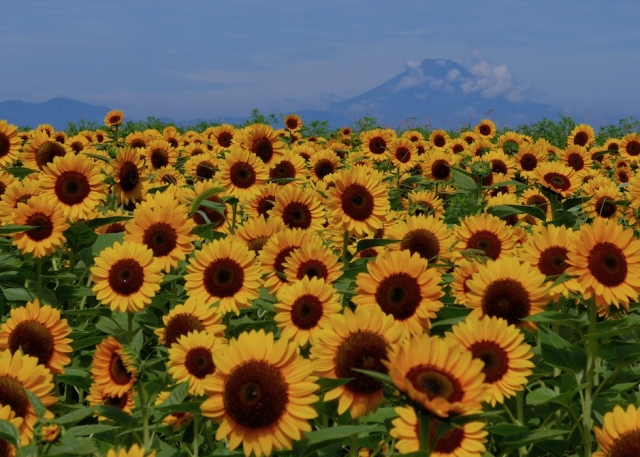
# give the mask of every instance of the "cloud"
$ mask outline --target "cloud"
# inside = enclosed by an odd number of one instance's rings
[[[460,78],[461,83],[460,87],[464,93],[472,93],[479,92],[483,98],[494,98],[498,96],[505,96],[509,101],[516,102],[524,99],[524,93],[529,87],[522,85],[518,85],[514,82],[510,72],[505,64],[498,65],[494,65],[483,58],[479,51],[473,51],[471,64],[466,67],[472,77]]]
[[[401,90],[413,87],[421,86],[427,84],[429,88],[444,90],[450,92],[453,90],[453,86],[443,79],[438,79],[430,75],[425,75],[420,62],[411,60],[410,60],[405,63],[407,75],[402,78],[394,88],[394,92],[398,92]]]

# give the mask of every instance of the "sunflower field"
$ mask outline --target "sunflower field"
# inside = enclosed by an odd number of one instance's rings
[[[640,457],[640,172],[640,135],[633,129],[595,129],[585,124],[543,122],[516,130],[500,129],[489,119],[455,132],[417,127],[401,131],[359,124],[330,132],[324,124],[305,125],[297,114],[284,117],[284,130],[265,122],[250,122],[243,126],[205,125],[190,129],[125,122],[122,111],[109,111],[103,125],[57,131],[47,124],[30,131],[0,120],[0,456],[202,457],[207,456],[431,456],[446,457],[553,456]]]

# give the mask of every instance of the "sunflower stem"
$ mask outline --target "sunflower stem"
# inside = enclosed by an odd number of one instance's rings
[[[235,234],[236,219],[237,211],[237,204],[238,204],[237,200],[233,200],[232,203],[232,220],[230,230],[231,235]]]
[[[42,300],[42,267],[43,259],[42,257],[38,257],[36,261],[36,276],[37,274],[36,282],[37,290],[36,294],[38,300]]]
[[[418,424],[419,452],[426,456],[430,456],[430,439],[431,415],[423,413],[418,413]]]
[[[141,414],[141,418],[143,430],[143,444],[145,449],[150,449],[151,445],[150,440],[149,429],[146,400],[143,386],[141,382],[138,385],[138,395],[140,400]]]
[[[521,390],[516,392],[516,408],[517,420],[518,424],[516,425],[524,426],[524,391]],[[523,446],[518,449],[519,456],[523,457],[527,455],[527,451],[526,446]]]
[[[590,457],[592,453],[592,435],[591,433],[593,424],[592,417],[592,398],[595,374],[595,363],[598,349],[596,337],[597,309],[593,296],[588,302],[589,322],[589,329],[586,340],[586,348],[587,358],[585,371],[586,375],[586,384],[584,392],[584,398],[582,406],[583,438],[584,447],[583,454],[586,457]]]
[[[193,457],[198,457],[199,453],[198,435],[199,431],[199,421],[200,417],[199,414],[195,414],[194,417],[194,429],[193,434],[194,432],[193,441],[193,454],[192,452]]]

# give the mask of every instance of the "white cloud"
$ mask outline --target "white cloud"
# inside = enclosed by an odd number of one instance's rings
[[[443,79],[438,79],[430,75],[425,75],[420,62],[410,60],[405,63],[408,74],[400,80],[394,89],[394,93],[401,90],[426,84],[431,88],[448,91],[452,91],[453,87]]]
[[[460,87],[464,93],[472,93],[479,92],[483,98],[493,98],[499,96],[504,96],[510,101],[514,102],[523,100],[523,93],[528,87],[515,84],[510,72],[505,64],[498,65],[494,65],[484,59],[478,50],[472,53],[472,63],[466,67],[471,74],[473,78],[461,78]]]

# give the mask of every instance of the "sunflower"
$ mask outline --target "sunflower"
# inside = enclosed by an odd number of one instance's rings
[[[592,167],[593,163],[590,152],[584,147],[577,145],[569,145],[565,150],[560,152],[559,156],[562,163],[578,172],[584,169],[589,169]]]
[[[35,425],[38,420],[38,416],[26,393],[27,389],[37,396],[41,403],[47,408],[57,402],[57,397],[52,394],[54,387],[52,374],[44,365],[38,364],[38,358],[23,354],[21,350],[13,353],[8,349],[0,352],[0,407],[9,406],[17,418],[22,419],[22,423],[19,428],[21,445],[26,445],[31,441]]]
[[[117,110],[110,110],[106,115],[104,119],[105,126],[112,127],[122,124],[124,117],[123,111]]]
[[[281,288],[277,296],[278,301],[273,308],[277,314],[273,318],[282,331],[281,338],[292,340],[302,347],[306,346],[308,342],[314,345],[321,328],[328,324],[332,315],[339,313],[342,309],[339,295],[332,285],[325,282],[323,278],[305,276],[301,280],[297,280]]]
[[[507,193],[501,192],[496,194],[492,193],[487,194],[486,204],[484,211],[489,211],[492,207],[506,205],[519,205],[519,200],[515,193]],[[520,219],[520,215],[516,214],[510,214],[512,215],[505,216],[501,219],[508,225],[513,227],[517,225]],[[491,190],[495,190],[495,188]]]
[[[492,215],[487,214],[471,215],[460,221],[460,225],[455,227],[454,232],[457,242],[452,248],[454,258],[459,258],[464,255],[464,251],[471,249],[483,251],[485,257],[495,260],[513,254],[516,246],[516,239],[512,229],[502,220]]]
[[[273,159],[281,155],[285,151],[285,146],[276,132],[271,126],[262,124],[254,124],[244,129],[243,133],[240,137],[234,138],[234,142],[239,141],[239,145],[253,156],[257,157],[266,165],[270,165]]]
[[[211,136],[215,150],[217,152],[228,149],[231,147],[236,131],[235,127],[231,125],[227,124],[223,124],[212,129]]]
[[[636,175],[632,168],[626,167],[618,167],[615,172],[613,176],[618,183],[623,184],[631,181],[631,179]]]
[[[277,194],[273,207],[268,213],[271,218],[277,218],[281,220],[286,227],[291,228],[309,229],[314,231],[321,230],[326,222],[325,215],[325,208],[321,201],[317,199],[313,191],[298,187],[286,187]]]
[[[426,263],[418,253],[412,254],[407,250],[387,252],[383,255],[378,255],[374,260],[367,263],[367,273],[359,273],[356,278],[355,296],[351,299],[354,304],[369,310],[379,308],[387,315],[392,315],[397,322],[401,322],[408,332],[413,335],[419,334],[431,328],[431,319],[436,318],[436,313],[443,305],[440,299],[444,294],[439,285],[441,281],[441,276],[436,269],[428,268]]]
[[[132,132],[125,137],[125,144],[133,149],[144,150],[147,146],[150,140],[143,132]]]
[[[567,145],[569,146],[574,145],[582,147],[587,148],[591,147],[595,141],[595,133],[594,129],[590,126],[586,124],[579,124],[571,131],[567,139]]]
[[[449,259],[449,249],[454,241],[453,235],[444,222],[434,216],[417,215],[408,217],[404,220],[398,220],[386,230],[385,236],[389,239],[401,241],[389,245],[390,249],[408,250],[412,255],[418,253],[422,258],[428,262],[435,263],[440,259]]]
[[[334,174],[335,178],[334,182],[335,186],[327,190],[328,200],[327,204],[328,218],[331,224],[342,231],[347,231],[358,236],[366,234],[372,234],[382,227],[390,207],[387,185],[383,181],[382,174],[366,166],[355,166],[349,169],[340,171]]]
[[[425,140],[423,135],[420,131],[414,130],[407,130],[402,133],[401,137],[404,138],[408,139],[414,143],[415,143],[421,140]]]
[[[63,233],[68,227],[65,216],[62,209],[46,198],[38,196],[32,196],[24,203],[19,203],[13,213],[12,222],[17,225],[27,225],[35,227],[29,230],[12,234],[13,239],[12,244],[18,247],[22,254],[30,253],[37,258],[49,256],[61,245],[67,241]]]
[[[539,208],[544,211],[547,219],[551,217],[551,207],[549,199],[537,189],[532,188],[525,190],[521,197],[521,205],[534,206]],[[532,225],[536,225],[537,222],[535,222],[537,219],[529,215],[522,217],[526,222]]]
[[[30,198],[39,194],[40,190],[40,184],[38,179],[33,180],[25,179],[22,181],[12,181],[0,198],[0,215],[5,223],[13,223],[13,213],[19,203],[24,203]]]
[[[194,300],[187,300],[184,304],[178,305],[161,318],[165,327],[154,330],[158,338],[158,342],[169,348],[177,341],[179,337],[186,335],[190,332],[204,331],[208,334],[212,334],[222,340],[226,326],[222,323],[222,316],[216,312],[216,307],[203,305]]]
[[[190,158],[197,157],[195,156],[212,153],[213,157],[217,157],[217,153],[215,151],[213,147],[207,144],[197,143],[195,142],[185,147],[182,156]]]
[[[181,197],[181,202],[187,205],[191,206],[197,197],[214,189],[218,189],[220,191],[211,194],[204,199],[201,204],[193,214],[192,218],[196,225],[211,224],[217,224],[214,230],[227,233],[230,228],[233,210],[232,206],[224,202],[224,189],[221,183],[215,180],[208,180],[206,181],[196,181],[193,187],[184,188]],[[205,202],[209,202],[215,205],[216,208],[209,207]]]
[[[543,186],[559,194],[564,197],[569,197],[577,191],[580,185],[580,181],[577,174],[574,169],[559,162],[547,162],[538,166],[535,170],[535,179]]]
[[[237,197],[242,203],[258,195],[262,192],[263,184],[268,180],[268,170],[258,156],[245,149],[233,148],[219,163],[219,169],[218,178],[223,185],[227,190],[228,194]]]
[[[447,340],[424,333],[413,337],[395,346],[383,364],[387,367],[391,379],[397,388],[434,415],[445,418],[451,415],[479,413],[482,408],[481,404],[488,399],[488,386],[484,383],[483,362],[479,359],[473,358],[472,352],[450,346]]]
[[[520,147],[524,142],[522,135],[512,131],[508,131],[503,134],[497,139],[497,145],[501,151],[507,154],[514,154],[518,152]]]
[[[482,119],[480,123],[475,126],[474,132],[483,139],[492,139],[495,135],[497,130],[495,123],[488,119]]]
[[[153,256],[164,271],[168,273],[172,268],[177,266],[179,261],[185,260],[187,255],[193,250],[193,242],[196,238],[191,232],[195,226],[194,221],[188,218],[189,208],[175,200],[170,200],[168,204],[162,204],[166,200],[162,193],[157,192],[136,208],[133,213],[133,219],[126,224],[124,240],[144,245],[153,252]]]
[[[54,202],[61,208],[68,220],[72,222],[92,217],[98,205],[106,199],[107,193],[107,187],[104,183],[104,177],[92,159],[86,156],[71,153],[61,157],[55,157],[53,162],[43,167],[43,173],[40,177],[40,193],[42,197]]]
[[[640,240],[636,239],[632,228],[626,229],[615,221],[602,218],[596,218],[591,225],[583,224],[568,254],[567,262],[570,266],[566,271],[567,275],[577,276],[576,280],[584,290],[583,296],[586,300],[593,296],[597,305],[603,307],[611,305],[628,307],[630,301],[636,301],[640,292]]]
[[[106,218],[124,218],[124,220],[116,222],[112,222],[95,228],[94,230],[96,234],[115,233],[121,233],[125,231],[125,225],[127,220],[131,218],[128,212],[121,209],[114,210],[107,210],[106,214],[99,216]]]
[[[0,168],[12,165],[17,158],[21,144],[18,134],[18,130],[16,126],[8,124],[6,120],[0,120]]]
[[[15,308],[10,311],[10,317],[2,326],[0,330],[0,350],[9,349],[13,353],[19,350],[26,354],[37,358],[39,364],[43,365],[53,373],[58,374],[64,373],[64,366],[69,364],[71,360],[67,354],[73,351],[69,344],[72,340],[66,337],[72,332],[66,319],[61,319],[60,311],[47,305],[41,307],[37,299],[32,302],[28,302],[24,307]]]
[[[109,336],[96,346],[92,362],[91,375],[101,392],[105,395],[122,397],[126,393],[131,390],[136,381],[138,371],[130,355],[121,344],[113,336]]]
[[[22,153],[19,158],[24,167],[35,170],[43,170],[43,167],[52,163],[55,157],[64,157],[66,154],[74,152],[67,146],[59,143],[53,140],[44,131],[36,131],[31,137],[29,141],[24,145]]]
[[[284,123],[285,127],[288,131],[295,132],[300,131],[302,128],[302,121],[300,117],[298,115],[294,114],[290,114],[284,119]]]
[[[483,138],[473,143],[468,147],[467,152],[469,156],[474,157],[480,157],[486,154],[491,151],[494,147],[493,143],[489,140]]]
[[[90,390],[87,399],[89,406],[99,406],[101,405],[114,407],[131,416],[134,405],[135,390],[131,389],[119,395],[107,395],[103,393],[99,385],[95,381],[90,385]],[[98,421],[108,420],[108,418],[104,416],[98,416]]]
[[[214,355],[226,342],[226,340],[216,337],[216,335],[202,331],[192,331],[185,335],[178,337],[174,344],[170,345],[168,356],[167,373],[171,375],[178,383],[188,382],[189,386],[188,388],[189,394],[197,396],[205,395],[204,389],[203,385],[207,378],[212,376],[216,368],[214,362]]]
[[[109,449],[107,453],[106,457],[156,457],[156,451],[151,451],[147,452],[144,447],[140,447],[135,443],[128,451],[122,448],[117,452],[113,449]]]
[[[266,219],[262,216],[246,220],[241,226],[236,228],[234,235],[229,235],[228,238],[244,243],[252,251],[258,255],[268,240],[278,232],[286,229],[282,221],[274,218]]]
[[[363,131],[360,135],[360,139],[362,144],[360,153],[364,155],[375,162],[380,162],[388,158],[389,156],[388,150],[391,144],[396,137],[395,132],[391,130],[378,128],[366,131]]]
[[[435,148],[445,148],[448,144],[450,140],[449,134],[445,130],[439,129],[435,129],[437,130],[432,131],[429,136],[429,140]]]
[[[260,295],[259,288],[261,284],[260,280],[263,270],[260,265],[256,262],[255,253],[249,250],[244,244],[226,239],[221,239],[208,243],[190,259],[187,268],[185,290],[189,298],[208,306],[217,302],[218,311],[222,314],[232,312],[239,316],[239,308],[245,308],[251,306],[251,301],[255,299]]]
[[[312,431],[308,420],[315,418],[318,414],[312,405],[319,399],[314,393],[318,389],[311,362],[299,355],[298,345],[283,338],[274,342],[273,334],[255,330],[241,334],[221,349],[214,359],[216,369],[211,379],[204,382],[204,388],[209,397],[201,405],[202,415],[220,423],[215,437],[217,441],[228,437],[228,447],[234,451],[242,442],[245,455],[270,455],[273,450],[291,449],[293,440],[302,439],[304,432]]]
[[[474,157],[472,162],[484,162],[489,163],[492,174],[497,174],[502,173],[512,179],[515,174],[516,168],[515,163],[512,158],[501,150],[492,150],[480,157]]]
[[[488,261],[486,265],[480,265],[478,272],[473,274],[472,278],[465,282],[469,289],[466,306],[472,309],[470,316],[482,317],[486,315],[505,319],[510,325],[522,325],[535,330],[535,324],[522,321],[525,317],[542,312],[551,299],[549,292],[549,287],[545,282],[545,276],[529,264],[515,257],[506,257],[495,261]]]
[[[8,404],[0,407],[0,420],[10,422],[16,429],[20,429],[23,422],[21,417],[16,417],[16,413],[11,408]],[[0,456],[5,457],[15,457],[15,447],[7,441],[1,438],[0,439]]]
[[[409,192],[406,203],[403,200],[403,207],[411,214],[418,216],[422,215],[427,216],[433,215],[437,219],[442,219],[444,216],[444,206],[443,202],[434,191],[417,190]]]
[[[514,159],[516,167],[521,177],[528,179],[534,176],[536,168],[542,163],[547,162],[547,154],[538,145],[533,145],[525,144],[519,148],[518,152]]]
[[[389,145],[389,154],[391,161],[396,167],[400,173],[404,173],[412,169],[418,163],[418,155],[416,145],[408,139],[404,138],[397,138]]]
[[[0,171],[0,197],[5,193],[7,189],[12,183],[17,182],[12,174],[8,173],[4,171]]]
[[[467,422],[460,428],[450,428],[439,437],[431,453],[431,457],[482,457],[486,449],[484,445],[488,432],[484,430],[485,423],[480,422]],[[402,454],[414,453],[419,451],[418,418],[413,408],[400,406],[395,408],[398,417],[392,421],[393,428],[389,432],[391,436],[398,440],[395,447]],[[436,431],[439,427],[439,420],[431,419],[429,430],[429,448],[433,446]]]
[[[621,155],[631,161],[637,163],[640,158],[640,135],[637,133],[630,133],[621,138],[620,145],[618,150]]]
[[[144,162],[137,149],[130,147],[126,147],[118,151],[115,158],[111,163],[113,167],[113,176],[116,183],[114,187],[114,192],[116,195],[119,203],[127,204],[131,202],[138,202],[142,200],[142,195],[143,183],[146,179],[144,172]]]
[[[306,176],[305,160],[299,155],[289,150],[278,157],[273,159],[270,164],[269,175],[270,179],[275,180],[286,180],[284,181],[277,181],[278,185],[291,187],[292,186],[296,187],[301,185],[302,181]]]
[[[210,180],[215,176],[217,169],[217,161],[218,161],[216,153],[209,152],[191,156],[184,164],[184,170],[186,174],[200,180]]]
[[[307,230],[286,228],[283,230],[279,231],[271,238],[265,242],[259,256],[259,260],[265,271],[270,272],[264,279],[263,286],[268,289],[270,293],[276,295],[281,286],[287,282],[284,275],[284,264],[290,254],[300,247],[308,245],[322,245],[322,239],[315,232]]]
[[[316,337],[314,344],[311,348],[310,357],[313,362],[315,374],[324,378],[352,378],[349,382],[327,392],[324,397],[324,401],[338,399],[338,413],[342,414],[349,409],[352,418],[357,418],[376,410],[383,399],[383,383],[362,373],[354,371],[353,368],[379,372],[385,374],[389,371],[383,364],[391,347],[406,337],[403,326],[394,320],[392,316],[386,316],[377,308],[370,310],[357,306],[355,313],[346,307],[343,314],[334,314],[330,316],[330,323],[323,327]]]
[[[342,264],[338,257],[329,247],[322,245],[307,244],[293,251],[285,260],[283,264],[285,278],[289,282],[300,280],[306,277],[311,278],[320,278],[329,284],[333,283],[342,276]]]
[[[265,219],[269,219],[270,211],[273,207],[276,199],[276,197],[283,188],[275,183],[269,183],[264,186],[262,186],[259,192],[245,202],[244,211],[250,219],[255,218],[264,217]]]
[[[340,164],[340,159],[336,153],[329,149],[324,149],[310,156],[309,163],[310,170],[309,175],[312,180],[317,181],[321,181],[327,176],[337,171]]]
[[[188,412],[173,412],[164,414],[168,414],[162,419],[162,423],[173,428],[174,432],[189,424],[193,418],[193,414]],[[158,395],[154,403],[155,406],[159,406],[163,404],[170,396],[172,392],[166,391],[161,391]]]
[[[174,126],[170,126],[165,128],[163,132],[162,139],[169,143],[173,148],[179,148],[181,143],[181,136],[175,128],[171,128]]]
[[[603,420],[603,427],[594,427],[595,438],[598,444],[598,451],[594,452],[592,457],[629,457],[639,455],[640,451],[640,408],[637,408],[633,405],[628,405],[625,411],[620,405],[616,405],[613,410],[606,413]]]
[[[450,284],[451,290],[451,294],[455,299],[455,304],[465,305],[468,300],[468,294],[470,290],[466,282],[470,280],[474,273],[478,272],[480,267],[480,263],[476,261],[471,261],[466,259],[462,259],[456,263],[456,265],[452,273],[453,280]]]
[[[530,345],[524,343],[524,334],[513,325],[509,325],[506,320],[485,315],[481,319],[470,317],[453,327],[451,332],[447,332],[445,339],[449,341],[451,345],[472,352],[474,358],[481,360],[484,364],[485,383],[489,384],[490,397],[488,401],[493,407],[498,403],[502,404],[506,398],[512,397],[518,391],[522,391],[528,381],[527,377],[531,375],[534,365],[530,360],[533,356]]]
[[[583,204],[583,212],[589,215],[590,218],[598,218],[611,219],[615,220],[622,215],[624,207],[619,205],[617,202],[623,198],[623,194],[618,187],[611,185],[612,186],[607,185],[596,190],[588,201]]]
[[[162,279],[161,266],[153,257],[153,251],[141,244],[125,241],[121,244],[117,242],[111,247],[107,247],[94,260],[95,266],[91,267],[93,286],[93,290],[97,298],[102,304],[110,306],[112,311],[131,312],[139,311],[150,304],[152,299],[159,290]]]

